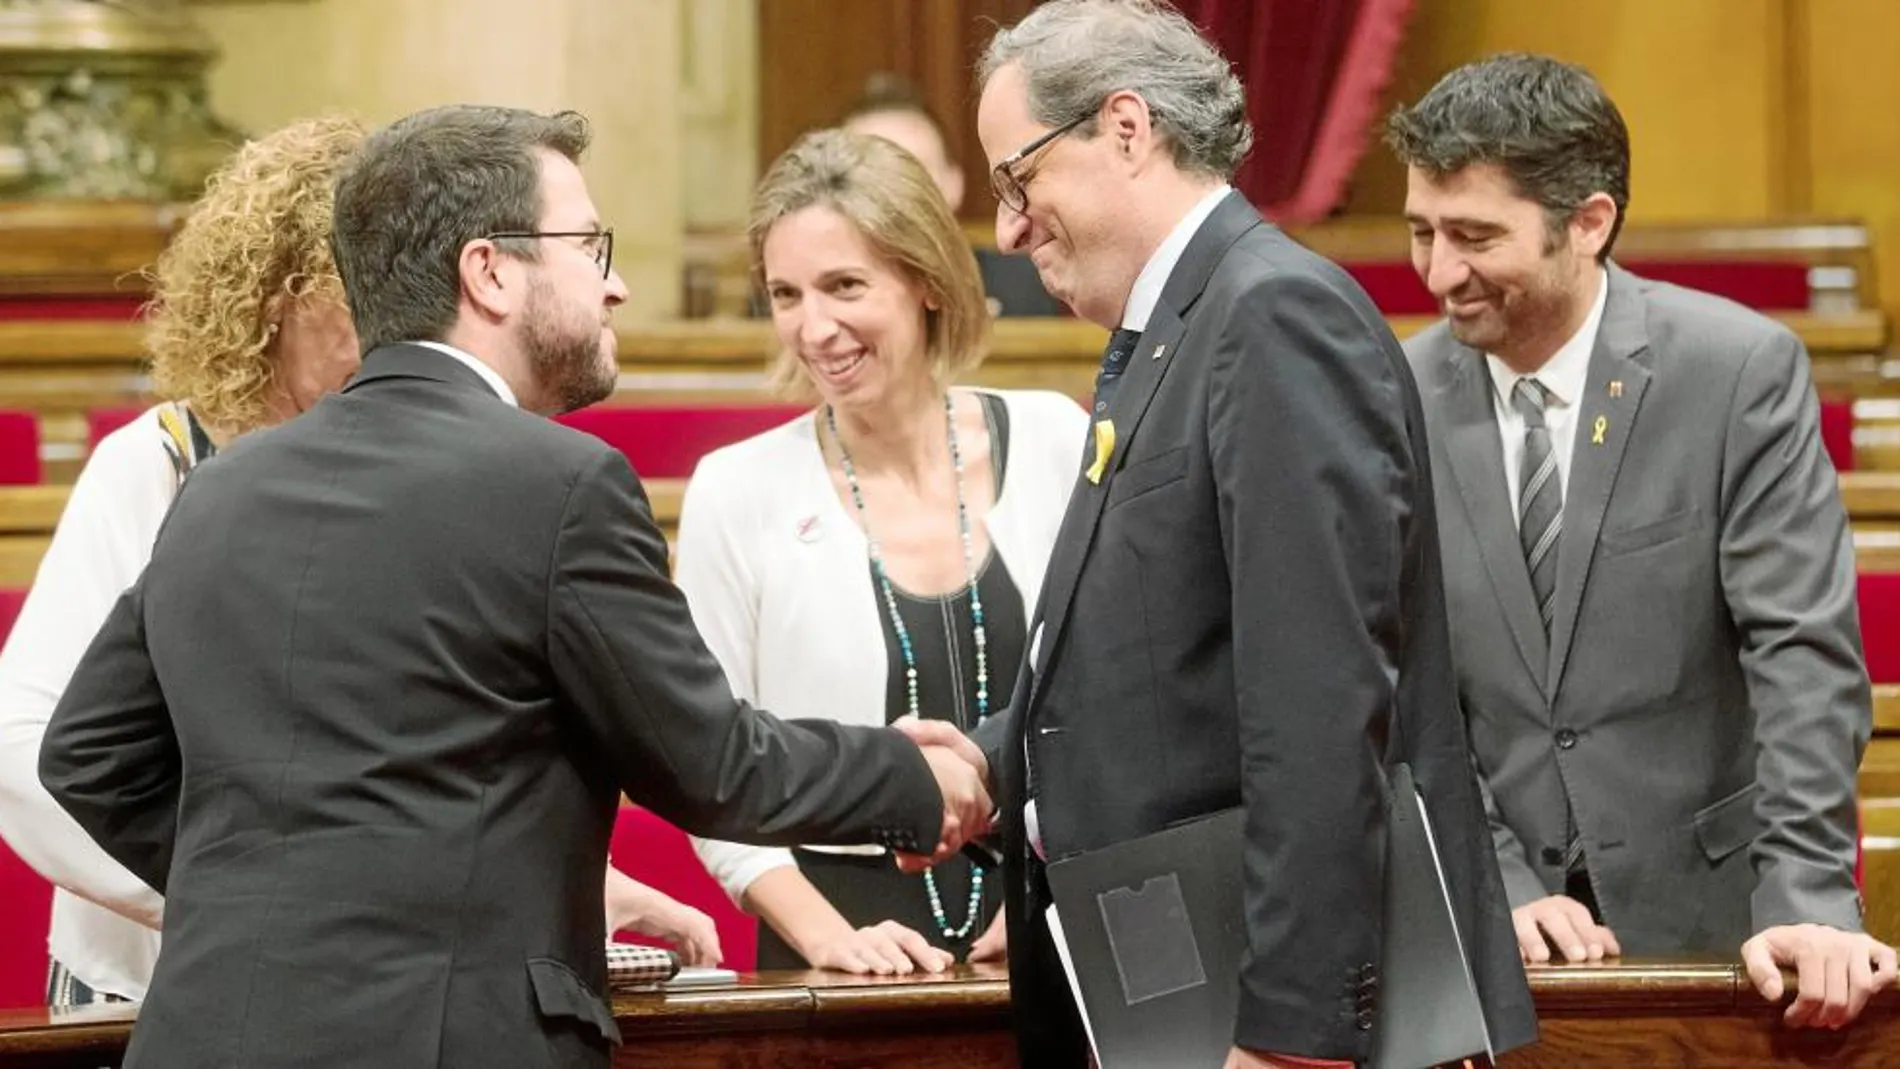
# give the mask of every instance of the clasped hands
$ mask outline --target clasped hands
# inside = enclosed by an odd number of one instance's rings
[[[1872,996],[1894,983],[1897,973],[1895,949],[1866,934],[1813,923],[1767,927],[1743,944],[1740,955],[1753,985],[1763,998],[1776,1003],[1787,993],[1781,970],[1786,967],[1796,972],[1795,995],[1782,1016],[1790,1027],[1841,1028],[1855,1020]],[[1550,962],[1554,946],[1563,960],[1582,962],[1618,956],[1621,950],[1611,929],[1597,923],[1582,904],[1564,895],[1552,895],[1512,910],[1523,961],[1534,964]]]
[[[989,834],[995,811],[989,789],[989,766],[979,746],[948,722],[905,716],[891,725],[918,745],[942,794],[944,810],[943,824],[939,842],[932,854],[897,853],[898,868],[911,873],[918,873],[956,854],[964,844]]]

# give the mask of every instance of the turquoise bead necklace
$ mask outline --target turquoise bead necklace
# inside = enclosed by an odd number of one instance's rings
[[[838,431],[834,410],[827,404],[824,413],[831,436],[837,444],[842,468],[866,538],[870,562],[897,638],[904,663],[909,715],[920,716],[916,659],[910,635],[899,612],[893,588],[883,563],[879,542],[871,532],[864,500],[848,449]],[[977,717],[980,722],[988,713],[987,636],[973,553],[973,541],[965,497],[964,472],[956,430],[953,400],[947,392],[944,400],[948,445],[955,477],[958,523],[970,594],[977,675]],[[931,913],[941,933],[948,940],[960,940],[970,935],[980,915],[984,878],[983,867],[972,864],[969,897],[964,922],[957,926],[949,925],[933,870],[926,870],[924,877]]]

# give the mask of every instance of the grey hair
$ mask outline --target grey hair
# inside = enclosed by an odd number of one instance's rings
[[[1253,144],[1243,88],[1230,63],[1175,8],[1152,0],[1045,0],[1013,27],[998,30],[978,64],[978,85],[983,87],[1003,67],[1016,63],[1024,73],[1029,111],[1037,121],[1053,128],[1096,110],[1110,93],[1133,90],[1147,103],[1154,125],[1170,147],[1175,164],[1183,170],[1229,180]],[[1094,118],[1077,127],[1079,136],[1092,137],[1098,132]]]

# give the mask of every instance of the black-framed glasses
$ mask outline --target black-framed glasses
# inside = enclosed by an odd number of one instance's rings
[[[1095,116],[1095,112],[1091,111],[1063,125],[1045,132],[997,164],[991,171],[992,190],[998,201],[1019,214],[1026,210],[1028,202],[1026,189],[1021,179],[1015,172],[1016,165],[1060,137],[1068,133]]]
[[[583,238],[582,251],[590,251],[595,263],[601,270],[603,278],[609,277],[612,269],[614,238],[613,228],[609,227],[600,230],[559,232],[531,231],[516,231],[498,232],[485,235],[484,240],[560,238]]]

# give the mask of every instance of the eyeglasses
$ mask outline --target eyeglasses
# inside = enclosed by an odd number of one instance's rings
[[[560,238],[578,238],[585,239],[580,247],[585,251],[590,251],[587,243],[592,242],[591,254],[604,279],[611,274],[614,242],[614,230],[610,227],[594,231],[549,232],[529,231],[498,232],[485,235],[485,240]]]
[[[1065,124],[1048,131],[1033,140],[997,164],[991,171],[992,190],[999,202],[1019,214],[1025,212],[1028,204],[1027,193],[1022,180],[1014,171],[1015,166],[1058,138],[1068,133],[1095,116],[1095,112],[1091,111]]]

